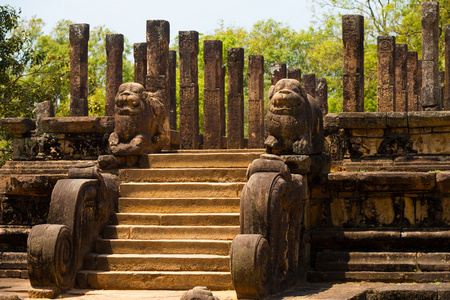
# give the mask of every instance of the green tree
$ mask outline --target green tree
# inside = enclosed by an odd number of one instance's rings
[[[421,3],[426,0],[323,0],[319,1],[315,1],[315,5],[321,7],[322,15],[316,15],[316,24],[323,24],[335,19],[333,27],[339,30],[339,34],[334,37],[340,36],[340,20],[342,14],[359,14],[364,16],[365,26],[365,109],[367,111],[376,111],[377,63],[377,49],[376,45],[378,36],[389,35],[396,36],[396,42],[408,44],[408,51],[417,51],[420,59],[422,47]],[[450,0],[440,0],[440,26],[442,30],[450,21]],[[440,68],[443,69],[444,59],[444,35],[441,35],[440,46]],[[342,96],[339,104],[342,106]]]
[[[44,35],[42,31],[44,23],[41,19],[34,17],[27,21],[20,19],[20,12],[9,6],[0,6],[0,118],[9,117],[26,117],[33,118],[36,104],[43,101],[50,100],[56,108],[57,116],[69,116],[70,80],[70,57],[69,26],[71,22],[67,20],[60,20],[49,35]],[[91,29],[89,44],[88,96],[89,104],[89,115],[96,116],[104,115],[106,76],[106,59],[105,42],[106,34],[113,32],[102,25]],[[126,58],[131,52],[132,47],[125,38],[123,61],[123,82],[133,81],[133,64]],[[0,164],[9,158],[11,153],[11,134],[1,129],[0,134],[0,145],[3,154],[0,158]]]

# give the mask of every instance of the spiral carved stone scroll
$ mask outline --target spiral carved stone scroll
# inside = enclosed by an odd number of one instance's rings
[[[301,242],[301,228],[303,221],[304,200],[303,177],[296,174],[291,174],[288,167],[274,155],[271,159],[257,159],[249,167],[247,172],[249,179],[243,190],[241,198],[240,219],[241,234],[234,239],[231,248],[231,270],[233,283],[239,299],[257,299],[283,289],[289,280],[299,275],[300,268],[299,261]]]
[[[71,280],[74,275],[73,244],[72,236],[68,228],[64,225],[46,224],[34,226],[29,234],[28,243],[28,254],[29,260],[28,269],[30,281],[32,286],[37,286],[44,287],[41,292],[42,296],[51,298],[62,291],[68,289],[71,285]],[[37,296],[37,292],[32,294]]]
[[[32,228],[28,238],[28,269],[30,281],[33,288],[28,294],[33,298],[52,298],[72,287],[74,283],[76,274],[82,267],[84,256],[90,249],[93,241],[98,235],[102,227],[106,224],[118,198],[118,187],[119,183],[117,177],[109,174],[100,174],[95,166],[88,164],[69,170],[69,179],[63,179],[58,181],[53,191],[49,211],[48,224],[37,225]]]

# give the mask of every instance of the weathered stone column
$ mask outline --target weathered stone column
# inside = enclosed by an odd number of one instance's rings
[[[145,86],[145,80],[147,73],[147,43],[135,43],[134,46],[134,82],[139,83],[144,86]]]
[[[422,105],[424,110],[439,110],[440,92],[438,61],[439,57],[439,2],[423,2],[421,7],[422,9],[422,84]]]
[[[395,56],[394,60],[395,70],[395,92],[396,94],[394,106],[394,111],[401,112],[405,112],[409,110],[407,106],[408,102],[407,95],[407,72],[406,74],[407,44],[395,44]]]
[[[221,111],[221,120],[222,136],[225,137],[226,135],[226,118],[225,101],[225,97],[226,93],[225,88],[225,80],[227,71],[227,67],[226,65],[222,65],[221,82],[221,105],[220,103]]]
[[[177,52],[174,50],[169,50],[169,77],[170,93],[169,95],[170,101],[169,100],[170,105],[169,110],[169,125],[171,130],[177,130],[177,119],[176,86],[176,70]]]
[[[285,63],[275,63],[271,64],[271,85],[275,85],[278,81],[284,78],[286,78],[287,72],[287,68]]]
[[[265,117],[264,112],[264,57],[261,55],[250,55],[249,58],[248,75],[249,73],[248,84],[249,105],[248,112],[248,148],[264,148],[264,121]]]
[[[445,75],[445,71],[439,71],[439,76],[441,90],[440,93],[441,98],[440,96],[439,109],[441,110],[445,110]]]
[[[88,93],[88,51],[89,29],[89,24],[71,24],[69,31],[70,46],[71,50],[70,55],[70,116],[88,116],[88,103],[87,99]]]
[[[377,112],[394,112],[395,94],[395,66],[394,62],[395,42],[395,37],[391,36],[379,36],[377,39],[377,53],[378,57],[377,72],[378,76],[377,99]]]
[[[445,86],[444,109],[448,111],[450,110],[450,25],[446,25],[445,28]]]
[[[115,97],[117,93],[119,87],[123,81],[123,62],[124,40],[124,36],[121,34],[107,34],[105,46],[107,55],[106,78],[106,88],[105,111],[105,116],[114,116],[115,112]]]
[[[161,102],[164,104],[166,116],[163,127],[167,135],[169,134],[170,128],[169,123],[170,103],[169,92],[170,88],[169,75],[169,52],[170,30],[169,22],[164,20],[148,20],[147,23],[146,33],[147,45],[147,73],[145,86],[146,90],[153,93],[158,92]]]
[[[204,121],[203,136],[203,141],[204,149],[221,149],[222,143],[222,139],[223,125],[222,121],[224,110],[222,107],[223,101],[222,80],[222,41],[218,40],[205,40],[203,50],[204,48],[204,99],[203,103],[204,109],[203,117]]]
[[[364,112],[364,18],[360,15],[342,15],[342,22],[343,54],[343,112]]]
[[[319,78],[318,80],[317,78],[316,98],[317,102],[318,102],[322,112],[323,117],[324,116],[329,113],[328,112],[328,89],[327,82],[326,78]]]
[[[418,59],[417,75],[418,93],[418,111],[422,111],[423,110],[422,103],[421,98],[422,100],[422,91],[421,93],[422,87],[422,59]]]
[[[244,58],[244,48],[229,48],[227,54],[228,82],[227,105],[227,149],[242,149],[244,146],[244,105],[243,82]]]
[[[288,69],[288,78],[291,79],[295,79],[302,83],[302,73],[301,69],[295,68],[297,69]]]
[[[198,40],[198,32],[194,31],[179,31],[179,38],[180,66],[180,145],[181,149],[199,149],[199,109],[198,78],[198,53],[199,49]]]
[[[407,95],[408,103],[408,111],[418,111],[419,109],[418,93],[419,89],[417,74],[418,68],[418,53],[414,51],[407,51],[407,72],[406,70],[407,77],[407,89],[408,97]]]
[[[311,95],[314,98],[316,98],[316,75],[313,73],[309,73],[311,74],[304,74],[303,77],[303,85],[305,89],[307,94]]]

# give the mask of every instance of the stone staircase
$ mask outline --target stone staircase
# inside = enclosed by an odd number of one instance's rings
[[[344,229],[326,228],[312,230],[311,235],[312,252],[311,259],[312,268],[307,274],[307,280],[313,282],[377,281],[386,282],[415,282],[419,283],[438,282],[450,282],[450,254],[448,250],[450,245],[450,230],[446,228],[429,228],[425,229],[405,228],[348,228]]]
[[[195,150],[148,155],[139,169],[124,169],[120,171],[121,181],[120,192],[121,196],[118,203],[118,212],[112,216],[110,224],[104,230],[101,238],[95,242],[94,251],[86,257],[84,267],[77,275],[77,283],[81,288],[109,289],[161,289],[184,290],[201,285],[213,290],[233,289],[231,281],[229,251],[232,240],[239,232],[239,213],[240,193],[246,181],[246,169],[251,162],[262,154],[264,150]]]

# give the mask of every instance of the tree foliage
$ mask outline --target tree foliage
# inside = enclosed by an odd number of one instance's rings
[[[51,101],[56,109],[57,116],[69,116],[70,88],[70,57],[69,26],[72,22],[68,20],[60,20],[49,34],[44,34],[42,29],[44,25],[42,19],[34,17],[29,20],[20,19],[20,10],[16,10],[10,6],[0,6],[0,118],[9,117],[34,117],[36,104],[43,101]],[[104,116],[106,77],[106,60],[105,39],[107,34],[113,32],[103,26],[91,28],[89,43],[88,95],[89,107],[89,116]],[[133,80],[133,63],[126,58],[131,54],[132,46],[125,40],[123,59],[123,77],[125,82]],[[11,136],[5,131],[0,131],[0,148],[4,149],[3,161],[9,156],[11,151]]]

